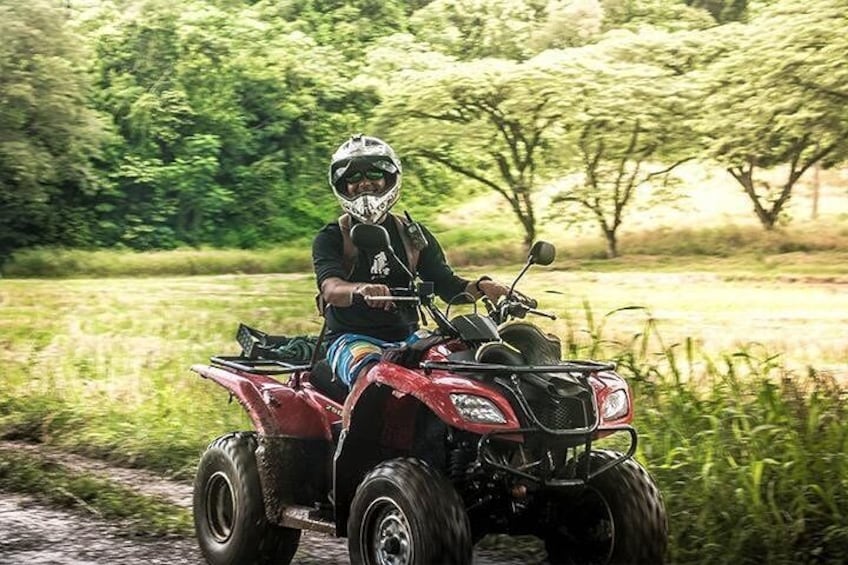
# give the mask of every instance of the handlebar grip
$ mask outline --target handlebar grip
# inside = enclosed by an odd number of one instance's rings
[[[507,300],[513,301],[519,303],[523,306],[527,308],[533,309],[538,306],[538,302],[534,299],[518,291],[512,290],[512,292],[507,296]]]

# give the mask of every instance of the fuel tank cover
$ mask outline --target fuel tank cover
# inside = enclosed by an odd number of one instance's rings
[[[500,340],[497,327],[493,321],[488,317],[473,313],[471,314],[457,316],[451,319],[451,323],[458,332],[460,339],[467,342],[478,343]]]

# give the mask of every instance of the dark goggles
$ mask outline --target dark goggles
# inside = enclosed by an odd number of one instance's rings
[[[379,180],[384,178],[385,171],[378,169],[369,169],[365,171],[355,171],[344,177],[345,183],[352,184],[360,182],[364,179],[373,180]]]

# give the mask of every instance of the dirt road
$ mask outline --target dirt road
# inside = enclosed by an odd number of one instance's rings
[[[119,524],[107,522],[90,513],[50,508],[36,501],[33,497],[0,491],[0,565],[166,565],[200,565],[205,564],[193,538],[128,536]],[[93,474],[122,484],[144,494],[157,496],[181,507],[191,508],[191,485],[185,482],[171,481],[144,471],[112,467],[105,463],[61,452],[50,451],[36,445],[0,441],[0,457],[7,450],[25,450],[41,457],[53,460],[76,472]],[[305,531],[293,563],[297,565],[344,565],[349,563],[345,541]],[[474,563],[478,565],[540,565],[545,562],[536,556],[507,551],[476,550]]]
[[[157,538],[127,537],[119,526],[80,513],[50,508],[38,503],[32,497],[0,492],[0,565],[200,565],[205,564],[193,539],[176,537]],[[294,562],[301,565],[340,564],[348,563],[346,546],[342,541],[305,533]]]
[[[163,565],[199,564],[201,560],[193,541],[189,539],[134,539],[122,537],[119,527],[71,512],[55,510],[36,503],[29,497],[0,492],[0,562],[4,565],[102,565],[109,563]]]

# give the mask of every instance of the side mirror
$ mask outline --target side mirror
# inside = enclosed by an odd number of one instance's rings
[[[369,224],[354,224],[350,233],[353,244],[364,249],[381,250],[391,250],[390,239],[388,233],[382,226]]]
[[[545,266],[550,265],[555,260],[556,250],[554,245],[548,242],[542,241],[538,241],[533,244],[529,254],[528,261],[531,264],[537,264]]]
[[[356,247],[373,251],[386,251],[410,278],[410,281],[414,281],[416,276],[398,257],[391,245],[390,237],[386,229],[379,225],[367,224],[356,224],[351,229],[351,240]]]

